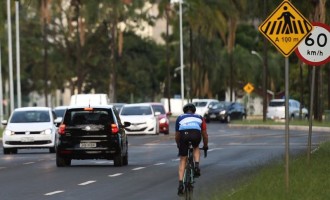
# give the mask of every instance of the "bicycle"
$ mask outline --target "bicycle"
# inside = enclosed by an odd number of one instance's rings
[[[194,166],[193,151],[193,147],[190,141],[189,144],[187,160],[187,163],[185,168],[183,180],[184,188],[184,195],[186,200],[191,200],[193,195],[193,190],[194,186],[193,186],[195,182],[194,178]],[[204,157],[207,157],[207,150],[204,150]],[[199,149],[204,149],[202,148],[201,148]]]

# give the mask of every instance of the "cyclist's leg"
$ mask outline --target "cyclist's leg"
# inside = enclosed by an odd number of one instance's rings
[[[180,156],[179,171],[179,181],[182,181],[183,180],[184,172],[186,166],[187,160],[187,156]]]
[[[200,170],[199,166],[200,158],[200,152],[199,145],[201,141],[201,133],[199,132],[195,132],[194,134],[193,132],[192,139],[193,148],[193,153],[195,165],[195,176],[198,177],[200,176]]]
[[[179,150],[180,161],[178,171],[179,180],[178,195],[182,195],[183,193],[183,181],[184,173],[187,161],[187,158],[188,146],[186,142],[186,138],[187,136],[183,133],[181,131],[180,135]]]
[[[200,160],[200,154],[199,145],[201,141],[201,133],[199,132],[195,132],[191,134],[192,146],[193,144],[194,151],[193,149],[194,160],[195,162],[199,162]]]

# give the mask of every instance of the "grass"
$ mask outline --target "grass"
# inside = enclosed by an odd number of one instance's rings
[[[284,161],[270,164],[262,167],[258,171],[249,176],[249,178],[242,182],[238,186],[231,190],[214,195],[214,197],[207,199],[218,200],[294,200],[327,200],[330,196],[330,189],[329,191],[330,181],[329,177],[330,171],[330,142],[326,142],[321,144],[319,148],[312,153],[309,163],[306,155],[301,155],[289,161],[289,177],[288,186],[286,186]]]

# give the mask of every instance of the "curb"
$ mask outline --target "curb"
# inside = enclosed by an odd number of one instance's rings
[[[268,129],[279,130],[283,130],[285,129],[285,125],[248,125],[232,124],[228,124],[228,127],[233,128],[257,128]],[[289,125],[289,130],[310,131],[309,130],[309,126],[301,126]],[[323,127],[315,126],[317,127],[312,127],[312,131],[319,132],[330,132],[330,128],[328,127]]]

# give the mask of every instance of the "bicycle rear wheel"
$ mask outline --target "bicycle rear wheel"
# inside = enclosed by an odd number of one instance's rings
[[[191,168],[189,168],[185,170],[184,181],[185,193],[184,191],[185,195],[185,199],[188,200],[192,200],[193,198],[193,181],[194,183],[193,176],[193,172]]]

